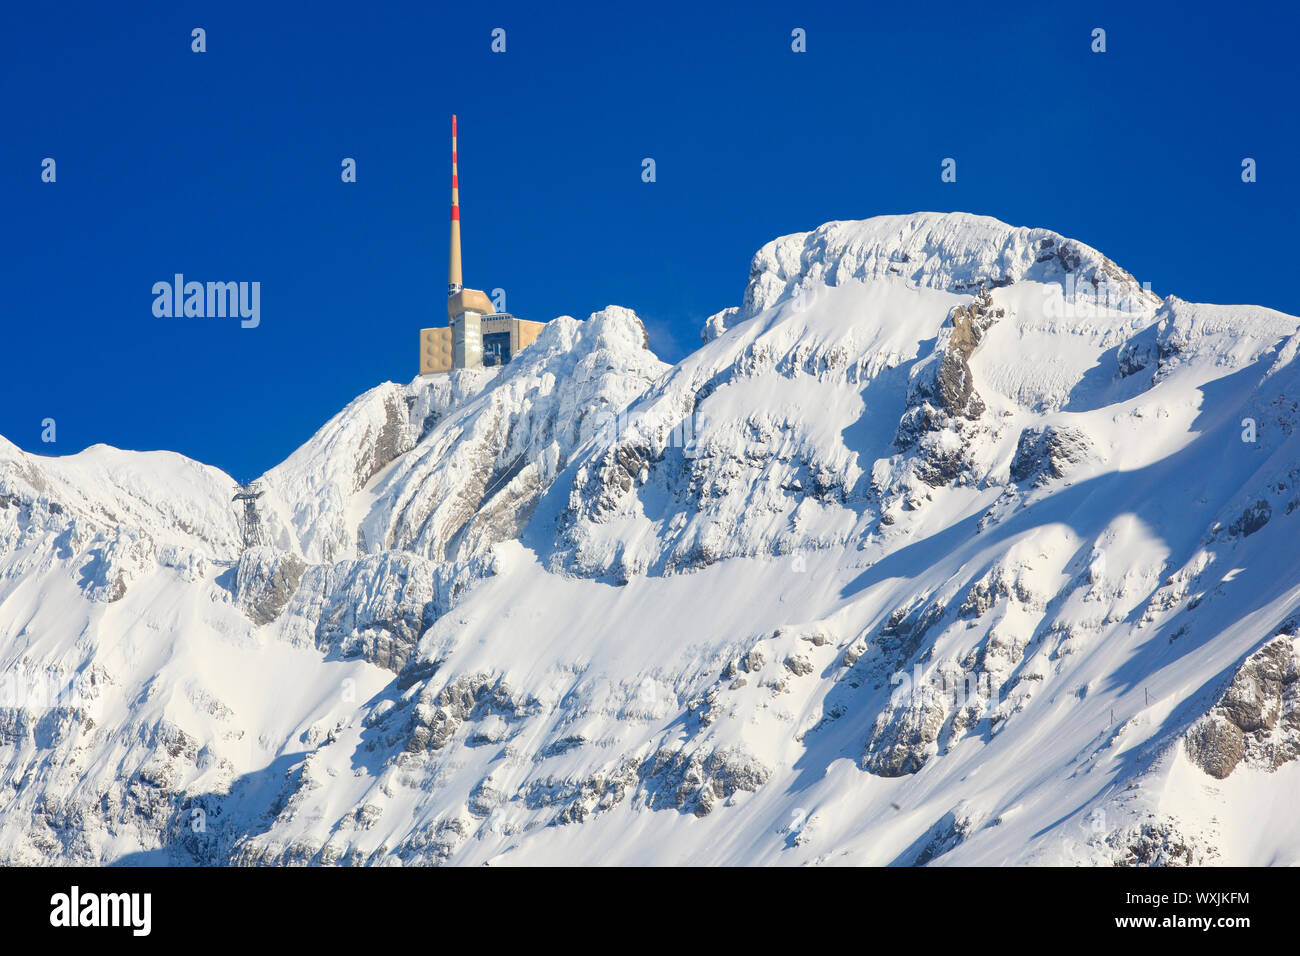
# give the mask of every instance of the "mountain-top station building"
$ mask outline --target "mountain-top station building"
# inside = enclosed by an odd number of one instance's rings
[[[420,334],[420,374],[445,373],[453,369],[467,369],[505,365],[517,353],[536,339],[545,323],[519,319],[506,312],[496,312],[493,303],[483,291],[464,288],[462,280],[459,201],[458,196],[456,116],[452,116],[452,188],[447,312],[449,323],[447,327],[421,329]]]

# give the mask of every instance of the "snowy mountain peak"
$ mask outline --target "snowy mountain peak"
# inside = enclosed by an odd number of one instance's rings
[[[1160,301],[1123,270],[1093,248],[1046,229],[1013,227],[989,217],[963,213],[918,213],[875,217],[867,220],[829,222],[809,232],[788,235],[763,245],[753,260],[741,311],[750,317],[789,297],[801,283],[843,284],[852,279],[869,280],[894,276],[923,288],[962,293],[974,291],[982,285],[995,288],[1030,278],[1061,283],[1069,276],[1094,288],[1104,283],[1111,286],[1116,299],[1131,303],[1131,308],[1152,307]]]
[[[1268,309],[1159,300],[1097,251],[1056,234],[965,214],[921,214],[832,223],[766,244],[756,256],[743,303],[710,318],[703,347],[672,367],[657,360],[634,313],[612,305],[583,321],[558,317],[509,366],[382,384],[358,397],[259,482],[259,542],[245,548],[228,475],[177,455],[97,448],[59,459],[0,443],[0,862],[413,863],[545,862],[982,863],[1300,862],[1300,842],[1288,810],[1300,779],[1297,659],[1300,502],[1300,320]]]
[[[286,461],[261,478],[270,543],[315,563],[396,548],[443,560],[453,542],[472,550],[496,539],[486,528],[521,511],[601,422],[632,399],[666,368],[648,349],[644,326],[632,311],[612,305],[581,322],[565,315],[549,322],[536,341],[500,370],[461,370],[417,379],[404,387],[387,382],[352,402]]]

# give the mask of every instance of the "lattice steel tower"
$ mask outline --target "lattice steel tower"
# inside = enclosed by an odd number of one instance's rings
[[[243,544],[245,550],[263,543],[262,524],[257,511],[256,502],[264,493],[254,482],[242,486],[232,499],[233,502],[242,502],[242,514],[239,520],[243,537]]]

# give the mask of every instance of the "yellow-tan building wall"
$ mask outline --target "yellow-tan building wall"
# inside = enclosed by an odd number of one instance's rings
[[[453,366],[451,327],[420,329],[420,374],[428,374],[451,371]]]
[[[451,327],[420,329],[420,374],[431,374],[451,371],[454,365]],[[512,318],[508,319],[483,319],[482,334],[509,330],[511,334],[511,358],[535,341],[546,324],[541,322]]]
[[[519,319],[516,326],[514,340],[512,344],[512,356],[521,349],[533,343],[544,327],[546,323]]]
[[[468,289],[463,289],[447,299],[448,318],[452,319],[464,311],[474,311],[482,315],[494,313],[496,308],[486,294],[482,290]]]

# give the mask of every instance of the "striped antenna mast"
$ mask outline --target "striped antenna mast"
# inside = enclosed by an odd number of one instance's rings
[[[452,174],[450,224],[450,244],[448,286],[449,297],[462,290],[461,242],[460,237],[460,213],[458,193],[457,156],[457,120],[454,113],[452,119]]]

